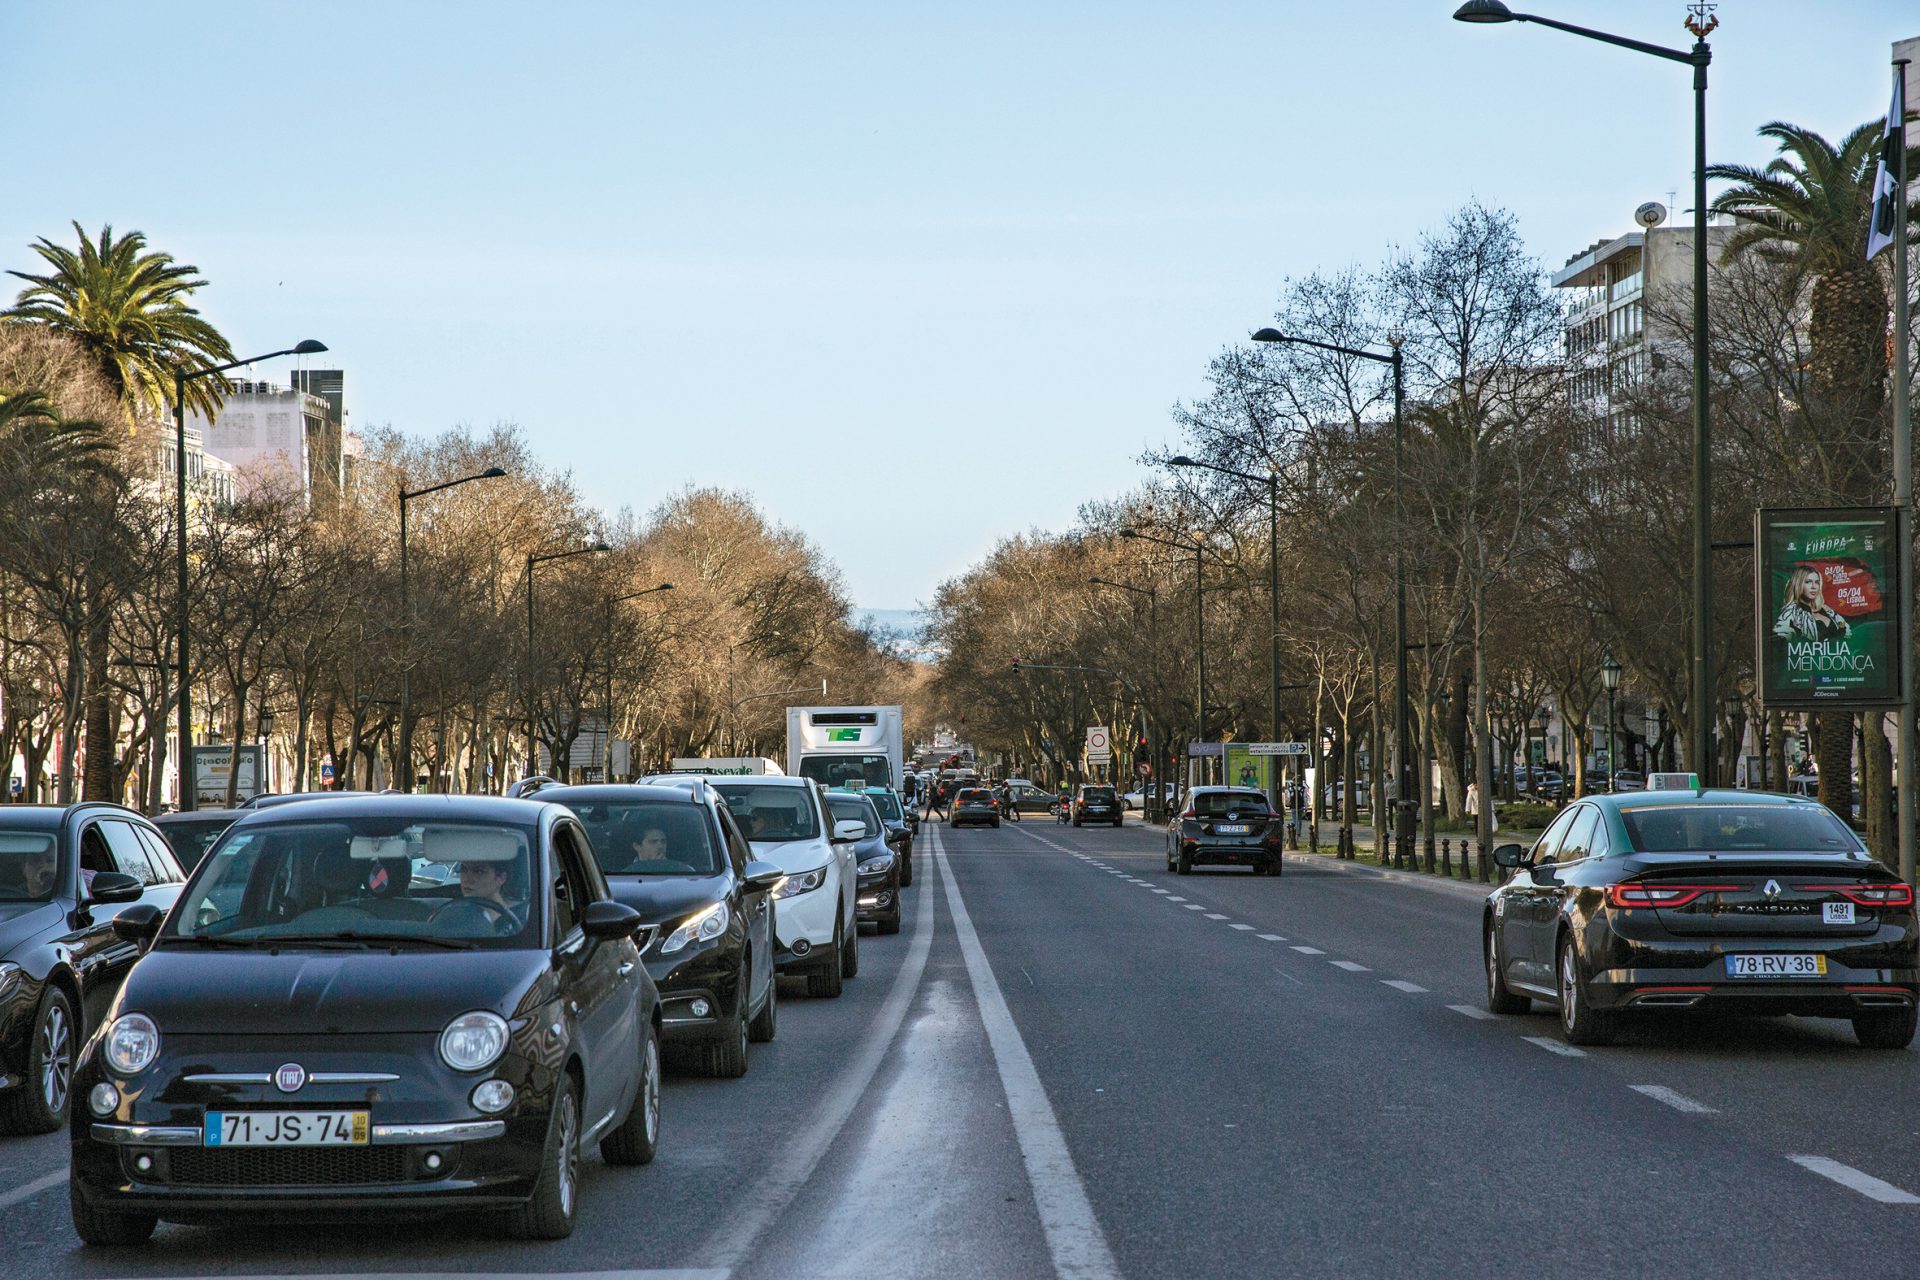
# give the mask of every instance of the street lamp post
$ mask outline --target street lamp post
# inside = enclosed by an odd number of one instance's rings
[[[674,590],[674,583],[666,582],[653,587],[611,598],[606,601],[606,689],[603,782],[612,783],[613,759],[612,731],[613,723],[613,656],[612,651],[615,608],[618,604],[653,594]]]
[[[1191,543],[1169,539],[1130,528],[1124,528],[1119,531],[1119,537],[1152,542],[1178,550],[1191,551],[1195,559],[1195,632],[1196,654],[1195,717],[1195,743],[1205,743],[1206,705],[1205,699],[1206,677],[1206,659],[1204,625],[1203,559],[1207,544],[1204,537],[1197,536]]]
[[[200,378],[217,375],[233,369],[285,355],[301,355],[325,352],[328,348],[318,340],[302,340],[293,347],[246,359],[197,369],[175,368],[175,492],[177,603],[176,614],[179,699],[177,708],[180,766],[178,770],[178,809],[183,812],[196,808],[193,778],[189,601],[188,528],[186,489],[186,447],[185,398],[188,384]]]
[[[402,681],[399,736],[399,759],[405,774],[400,789],[407,794],[414,790],[415,772],[413,765],[412,738],[411,666],[413,659],[413,618],[410,591],[407,503],[412,499],[476,480],[506,476],[505,470],[496,466],[476,474],[410,491],[402,485],[399,489],[400,572],[402,601],[402,616],[405,645],[402,657]]]
[[[1149,602],[1150,618],[1149,641],[1151,650],[1150,675],[1153,689],[1157,697],[1160,685],[1159,668],[1159,637],[1157,615],[1157,590],[1095,576],[1088,578],[1090,584],[1110,587],[1145,596]],[[1162,782],[1153,772],[1144,780],[1145,794],[1144,812],[1147,821],[1156,823],[1160,818],[1159,795]],[[1158,721],[1149,707],[1143,707],[1149,728],[1148,759],[1154,762],[1160,761]]]
[[[1399,766],[1396,781],[1395,866],[1410,866],[1415,855],[1412,812],[1415,807],[1409,727],[1410,719],[1403,484],[1404,460],[1404,366],[1402,352],[1405,336],[1397,331],[1389,334],[1390,355],[1285,334],[1265,326],[1251,335],[1254,341],[1303,345],[1392,366],[1394,411],[1394,457],[1393,496],[1396,521],[1394,552],[1396,638],[1396,683],[1395,738]]]
[[[1710,4],[1689,4],[1692,14],[1684,23],[1696,39],[1691,49],[1684,51],[1630,39],[1530,14],[1512,12],[1501,0],[1469,0],[1454,13],[1455,20],[1478,24],[1529,22],[1693,67],[1694,117],[1693,369],[1694,590],[1689,703],[1692,710],[1692,739],[1687,748],[1696,772],[1710,778],[1713,734],[1711,648],[1712,583],[1711,540],[1712,461],[1709,411],[1707,258],[1706,119],[1707,70],[1712,54],[1705,37],[1719,24]]]
[[[1609,651],[1604,655],[1600,670],[1601,678],[1607,697],[1607,752],[1609,777],[1608,790],[1610,794],[1617,790],[1616,778],[1619,766],[1615,736],[1615,696],[1623,674],[1622,668]]]
[[[533,672],[535,647],[534,570],[538,564],[585,555],[610,552],[612,548],[604,541],[589,546],[563,551],[540,554],[528,554],[525,558],[527,586],[527,629],[526,668],[524,676],[528,740],[527,776],[531,776],[538,772],[538,741]]]

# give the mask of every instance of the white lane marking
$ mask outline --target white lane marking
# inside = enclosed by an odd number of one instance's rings
[[[1285,936],[1265,933],[1256,935],[1262,940],[1273,942],[1287,942]]]
[[[1250,931],[1255,927],[1250,925],[1242,923],[1231,923],[1228,928],[1238,931]]]
[[[1809,1171],[1829,1179],[1878,1202],[1890,1204],[1920,1204],[1920,1198],[1891,1184],[1826,1157],[1805,1155],[1791,1155],[1789,1159]]]
[[[1334,960],[1329,962],[1334,967],[1351,972],[1369,972],[1369,968],[1356,962],[1348,960]]]
[[[1651,1085],[1630,1085],[1629,1089],[1669,1106],[1678,1111],[1691,1114],[1715,1114],[1715,1109],[1685,1096],[1665,1086]]]
[[[1185,909],[1197,911],[1205,911],[1204,904],[1189,903],[1185,905]]]
[[[1229,918],[1226,915],[1218,913],[1207,913],[1204,918],[1211,920],[1224,920]]]
[[[1476,1020],[1493,1020],[1497,1016],[1486,1010],[1475,1006],[1465,1005],[1450,1005],[1445,1006],[1450,1010]]]
[[[1587,1057],[1584,1051],[1561,1041],[1546,1037],[1521,1037],[1524,1041],[1557,1055],[1573,1058]]]
[[[1119,1269],[1091,1207],[1090,1201],[1033,1061],[1006,1004],[970,918],[944,850],[936,835],[934,850],[955,929],[995,1061],[1056,1273],[1063,1280],[1119,1280]]]
[[[723,1268],[670,1268],[568,1272],[394,1272],[300,1273],[300,1280],[482,1280],[566,1280],[726,1280],[732,1273]],[[288,1280],[287,1274],[222,1275],[219,1280]]]
[[[6,1209],[54,1187],[65,1183],[68,1178],[68,1169],[62,1168],[49,1173],[0,1195],[0,1210]]]
[[[1397,990],[1410,994],[1420,994],[1429,993],[1427,988],[1406,980],[1388,979],[1381,982]]]
[[[1153,892],[1160,895],[1171,896],[1171,892],[1172,891],[1160,888],[1154,888]]]
[[[922,894],[914,915],[909,951],[884,1000],[847,1062],[848,1070],[815,1105],[811,1123],[762,1165],[760,1178],[745,1185],[725,1225],[696,1256],[711,1258],[722,1266],[721,1275],[737,1268],[751,1256],[758,1240],[786,1212],[857,1108],[869,1098],[869,1087],[903,1022],[925,970],[935,930],[933,894]],[[941,832],[934,828],[931,843],[936,859],[943,859]]]
[[[1184,897],[1175,895],[1169,895],[1168,900],[1170,902],[1181,902],[1183,903],[1187,901]]]
[[[1322,955],[1327,954],[1322,950],[1314,947],[1303,945],[1295,945],[1290,948],[1297,952],[1307,955]]]

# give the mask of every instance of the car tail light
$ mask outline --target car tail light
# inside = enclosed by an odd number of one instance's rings
[[[1606,890],[1606,898],[1609,906],[1625,909],[1657,907],[1678,907],[1687,905],[1706,893],[1736,891],[1740,886],[1720,884],[1701,885],[1658,883],[1626,883],[1609,885]]]
[[[1841,894],[1857,904],[1869,906],[1910,907],[1915,903],[1913,886],[1900,882],[1836,885],[1802,885],[1801,890],[1809,892],[1832,892]]]

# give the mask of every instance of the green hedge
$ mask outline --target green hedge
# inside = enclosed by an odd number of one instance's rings
[[[1540,830],[1548,826],[1560,811],[1552,805],[1525,802],[1507,803],[1496,803],[1495,811],[1503,828],[1526,830]]]

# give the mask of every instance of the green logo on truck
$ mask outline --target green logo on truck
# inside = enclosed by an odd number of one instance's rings
[[[826,740],[833,743],[850,742],[860,742],[861,732],[858,728],[829,728]]]

